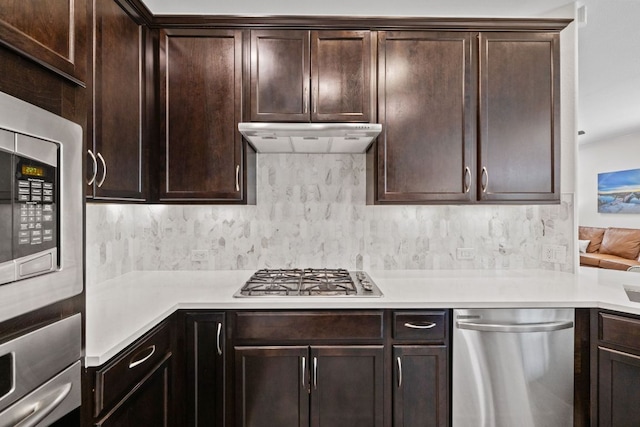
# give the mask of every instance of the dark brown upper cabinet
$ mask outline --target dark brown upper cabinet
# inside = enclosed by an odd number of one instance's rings
[[[252,121],[278,121],[301,122],[315,121],[334,122],[369,122],[373,116],[371,99],[372,51],[372,37],[370,31],[328,31],[284,30],[252,30],[251,35],[251,77],[250,116]]]
[[[466,32],[379,32],[378,52],[378,114],[383,130],[377,141],[377,150],[370,150],[368,157],[368,179],[377,192],[369,192],[368,198],[376,202],[388,203],[467,202],[474,199],[473,171],[475,167],[475,110],[476,86],[474,78],[474,34]]]
[[[130,16],[113,0],[95,0],[94,17],[93,93],[92,114],[90,118],[92,125],[91,138],[88,145],[87,170],[87,196],[97,200],[146,200],[145,160],[143,140],[147,133],[144,123],[149,117],[145,110],[145,86],[147,82],[145,74],[146,29]]]
[[[83,0],[64,0],[52,1],[30,0],[3,0],[0,9],[0,43],[16,51],[77,84],[84,86],[87,72],[86,59],[83,54],[83,50],[77,48],[79,44],[84,45],[84,39],[87,33],[87,2]]]
[[[560,179],[559,34],[555,32],[482,32],[380,32],[378,54],[378,110],[383,132],[367,154],[367,203],[461,203],[484,202],[517,203],[558,203],[560,198]]]
[[[255,153],[245,146],[236,125],[241,121],[243,61],[243,34],[241,30],[186,29],[167,29],[160,32],[160,133],[162,140],[159,159],[160,180],[159,201],[244,203],[248,201],[247,183],[251,178],[253,168],[246,165],[255,165]]]
[[[555,33],[481,33],[479,37],[480,52],[479,155],[479,199],[485,201],[548,202],[560,200],[560,96],[559,35]]]

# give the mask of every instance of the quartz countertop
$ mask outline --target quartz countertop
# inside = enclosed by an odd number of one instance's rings
[[[640,315],[640,303],[629,302],[622,285],[640,286],[640,274],[591,268],[581,268],[577,274],[538,270],[400,270],[366,271],[384,293],[383,297],[263,297],[233,298],[234,294],[254,272],[254,270],[206,271],[137,271],[97,284],[86,286],[86,339],[85,362],[88,367],[101,365],[139,338],[153,327],[178,309],[363,309],[386,308],[394,309],[449,308],[471,308],[598,307]]]

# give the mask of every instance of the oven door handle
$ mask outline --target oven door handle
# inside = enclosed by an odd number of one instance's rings
[[[55,410],[69,394],[72,388],[72,383],[66,383],[49,394],[39,401],[32,405],[27,416],[14,426],[17,427],[31,427],[35,426],[39,423]]]

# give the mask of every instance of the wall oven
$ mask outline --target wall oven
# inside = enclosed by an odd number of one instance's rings
[[[0,93],[0,426],[49,426],[54,422],[65,423],[74,418],[80,405],[80,390],[82,338],[81,313],[44,325],[28,325],[28,316],[23,332],[3,336],[1,325],[4,321],[26,314],[81,293],[83,289],[83,222],[84,200],[82,171],[83,157],[82,128],[76,124],[4,93]]]
[[[81,293],[83,288],[83,222],[82,131],[79,125],[6,94],[0,92],[0,322]]]

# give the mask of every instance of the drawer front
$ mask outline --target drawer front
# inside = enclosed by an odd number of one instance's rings
[[[170,350],[170,329],[169,324],[165,322],[140,340],[135,346],[96,371],[95,407],[94,416],[98,416],[103,410],[108,409],[116,403],[158,363],[162,360]]]
[[[640,320],[636,319],[604,313],[600,313],[600,340],[606,343],[623,346],[640,352]]]
[[[447,311],[440,310],[438,311],[395,311],[393,314],[393,337],[397,340],[426,341],[443,342],[447,338],[448,322],[448,318]]]
[[[296,342],[338,341],[347,340],[351,342],[366,341],[375,341],[383,339],[383,311],[347,311],[333,312],[303,311],[297,312],[290,311],[286,312],[236,312],[236,339],[240,341],[262,342],[269,341],[275,341],[279,343]]]

